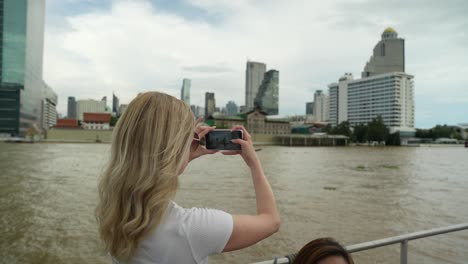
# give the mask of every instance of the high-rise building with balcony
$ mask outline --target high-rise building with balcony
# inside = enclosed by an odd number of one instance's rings
[[[391,132],[414,132],[414,91],[413,76],[403,73],[387,73],[361,79],[349,81],[347,84],[348,93],[347,118],[351,126],[368,123],[374,118],[380,115],[383,118],[384,124],[390,128]]]
[[[322,122],[327,122],[329,118],[329,97],[325,94],[324,94],[322,90],[317,90],[314,94],[314,113],[315,121]]]
[[[42,78],[43,70],[44,21],[45,15],[45,0],[0,0],[0,134],[6,134],[16,136],[24,136],[27,130],[33,127],[42,128],[42,112],[43,91],[46,87]]]
[[[55,125],[56,125],[57,121],[57,112],[56,108],[58,101],[58,97],[56,93],[46,84],[44,84],[43,94],[42,99],[43,97],[41,104],[41,114],[42,112],[41,125],[42,129],[48,130],[50,128]]]
[[[266,64],[259,62],[248,61],[246,65],[246,79],[245,102],[245,107],[244,111],[249,111],[253,109],[256,96],[257,96],[258,90],[264,78],[266,70]]]
[[[342,122],[347,121],[348,117],[347,106],[348,108],[348,90],[347,92],[348,87],[347,85],[348,81],[353,80],[353,75],[350,73],[345,73],[340,79],[339,77],[339,82],[328,85],[329,91],[329,123],[333,126],[335,126]]]
[[[279,111],[279,71],[275,70],[270,70],[264,74],[265,76],[259,88],[255,99],[254,106],[259,107],[265,112],[269,115],[278,115]]]
[[[337,83],[332,83],[328,85],[329,95],[329,124],[335,127],[338,123],[338,118],[339,110],[338,106],[339,100],[339,84]]]

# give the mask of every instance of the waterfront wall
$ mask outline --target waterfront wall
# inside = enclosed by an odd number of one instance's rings
[[[348,138],[343,136],[324,136],[302,135],[296,135],[292,134],[290,135],[278,135],[273,138],[273,142],[275,145],[292,146],[348,146]]]
[[[85,143],[96,142],[110,143],[111,140],[112,130],[95,130],[73,129],[61,129],[55,128],[48,131],[47,130],[46,141],[51,142],[81,142]]]
[[[261,134],[251,134],[252,140],[255,144],[282,145],[285,146],[344,146],[348,145],[348,138],[340,136],[325,136],[297,135],[283,135]],[[64,142],[87,143],[99,142],[106,143],[110,143],[112,134],[112,130],[95,130],[73,129],[59,129],[55,128],[48,131],[46,137],[46,142]]]
[[[99,141],[105,143],[110,143],[112,134],[112,130],[95,130],[73,129],[61,129],[55,128],[48,131],[45,139],[48,142],[80,142],[87,143]],[[269,144],[273,144],[274,135],[268,134],[252,134],[251,136],[253,141],[256,143]]]
[[[274,136],[276,135],[268,134],[251,134],[251,138],[254,143],[264,143],[273,144],[274,142]]]

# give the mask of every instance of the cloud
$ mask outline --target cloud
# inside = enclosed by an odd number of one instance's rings
[[[170,7],[164,5],[163,1],[112,1],[109,5],[73,14],[54,13],[46,26],[45,45],[45,80],[59,93],[59,111],[65,113],[67,95],[79,98],[100,98],[115,91],[123,103],[127,103],[139,92],[147,90],[160,90],[178,97],[183,77],[192,79],[192,103],[203,105],[205,91],[215,92],[217,104],[222,106],[232,99],[239,105],[244,104],[245,88],[245,64],[248,59],[265,62],[268,68],[280,70],[280,114],[304,114],[305,102],[313,100],[313,92],[317,89],[327,90],[327,84],[334,82],[345,72],[352,72],[358,76],[385,27],[393,25],[406,40],[407,72],[415,75],[416,95],[424,94],[446,99],[443,104],[457,93],[468,98],[464,87],[467,80],[466,65],[460,58],[467,55],[467,35],[458,30],[467,23],[461,16],[467,4],[459,2],[463,6],[456,9],[449,4],[434,2],[411,4],[391,5],[384,1],[276,1],[182,0]],[[426,114],[416,120],[418,125],[426,126],[431,123]],[[416,96],[416,107],[427,107],[427,101],[419,102]],[[424,113],[435,109],[423,108]],[[448,113],[432,113],[442,115]]]
[[[183,67],[183,70],[189,72],[208,73],[222,73],[231,71],[233,70],[229,68],[224,66],[212,65],[198,65],[194,66],[187,66]]]

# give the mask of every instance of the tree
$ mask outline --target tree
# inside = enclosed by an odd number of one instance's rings
[[[110,127],[115,127],[116,124],[119,118],[117,117],[111,116],[110,125]]]
[[[355,141],[362,143],[368,141],[368,126],[365,124],[359,124],[354,127],[354,131],[353,133]]]
[[[386,141],[386,145],[399,146],[401,145],[400,137],[399,132],[394,132],[396,133],[389,134],[387,139]]]
[[[419,138],[433,138],[432,133],[432,129],[416,129],[416,131],[415,136]]]
[[[387,137],[389,133],[389,130],[385,125],[381,116],[380,115],[375,118],[369,123],[368,124],[368,139],[371,141],[377,141],[379,142],[386,141]]]
[[[347,136],[350,137],[352,133],[350,127],[350,125],[348,121],[343,121],[335,128],[334,133],[334,134]]]
[[[332,128],[331,124],[328,124],[327,126],[322,129],[322,132],[329,134],[331,134],[333,128]]]
[[[343,122],[342,122],[335,127],[331,127],[331,126],[329,123],[324,129],[323,127],[322,131],[331,135],[342,135],[350,137],[352,134],[350,127],[349,122],[345,121]]]

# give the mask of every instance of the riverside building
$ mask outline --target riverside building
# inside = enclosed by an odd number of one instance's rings
[[[41,105],[42,119],[41,117],[42,128],[46,130],[56,125],[57,121],[57,113],[56,106],[58,101],[58,97],[56,93],[52,90],[52,88],[46,85],[43,90],[43,99]]]
[[[27,130],[31,128],[41,129],[44,124],[42,111],[48,107],[43,108],[44,94],[44,89],[50,89],[43,80],[43,56],[44,34],[45,0],[1,0],[0,5],[0,125],[0,134],[5,134],[11,136],[24,136]]]
[[[85,112],[87,113],[83,113],[83,120],[82,125],[84,129],[91,130],[106,130],[110,129],[110,126],[111,114],[107,113],[91,113]]]
[[[314,94],[314,108],[313,112],[314,112],[315,121],[320,122],[327,122],[329,118],[329,98],[328,96],[324,94],[322,90],[317,90]]]
[[[350,73],[345,73],[339,80],[339,82],[328,85],[329,91],[329,122],[332,126],[336,126],[340,123],[348,120],[348,87],[347,83],[353,79],[353,75]]]
[[[102,99],[103,100],[92,100],[94,99],[80,100],[76,101],[76,109],[77,119],[81,121],[85,120],[84,119],[83,115],[85,112],[90,113],[106,113],[106,100]]]
[[[253,135],[258,134],[269,135],[270,139],[274,135],[285,135],[291,133],[291,128],[289,120],[277,119],[270,118],[267,113],[258,108],[253,110],[246,113],[242,116],[225,116],[221,114],[213,114],[207,117],[206,123],[211,126],[215,126],[219,128],[230,128],[236,125],[242,125],[246,127],[249,132]]]
[[[367,78],[349,81],[347,85],[348,87],[348,120],[351,126],[363,123],[368,123],[374,118],[379,115],[383,118],[384,123],[389,127],[392,133],[398,131],[402,133],[408,133],[415,132],[414,127],[414,91],[413,76],[408,74],[395,72],[391,73],[377,75]]]
[[[373,55],[364,68],[361,79],[353,79],[352,74],[347,73],[339,79],[339,83],[333,83],[328,86],[330,98],[329,110],[330,114],[330,125],[335,126],[342,122],[348,121],[352,127],[361,124],[366,124],[376,117],[381,116],[386,126],[390,128],[391,133],[399,131],[400,135],[409,136],[413,135],[415,131],[414,126],[414,76],[404,72],[405,67],[404,64],[404,40],[397,37],[396,31],[391,28],[387,28],[382,34],[382,39],[374,48]]]

